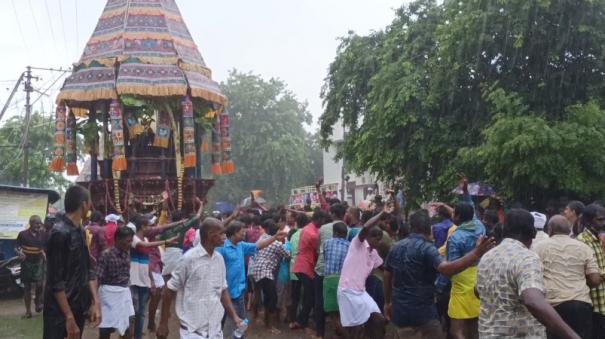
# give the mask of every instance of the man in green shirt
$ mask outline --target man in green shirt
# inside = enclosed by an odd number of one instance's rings
[[[162,275],[166,281],[170,278],[171,274],[174,270],[183,254],[183,241],[187,230],[197,223],[201,217],[203,205],[199,198],[195,198],[199,206],[197,213],[191,218],[182,224],[178,226],[168,229],[162,233],[159,237],[160,240],[164,240],[172,238],[176,236],[178,240],[176,244],[172,245],[166,245],[165,251],[162,255],[162,262],[163,264]],[[171,216],[171,221],[176,222],[184,219],[182,211],[174,211]]]
[[[316,326],[316,336],[323,338],[325,333],[325,316],[323,306],[324,305],[323,298],[323,282],[325,263],[323,250],[325,242],[333,238],[333,225],[338,222],[342,222],[347,211],[347,206],[341,203],[337,203],[330,206],[330,214],[333,222],[324,225],[320,228],[319,233],[320,243],[317,251],[318,253],[318,259],[315,268],[316,275],[314,281],[315,290],[320,292],[315,294],[315,306],[314,310]]]

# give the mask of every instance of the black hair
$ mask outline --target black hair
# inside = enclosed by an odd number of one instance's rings
[[[311,220],[314,222],[323,222],[327,219],[329,218],[328,214],[324,211],[319,208],[316,208],[312,216]]]
[[[245,225],[246,227],[252,223],[252,217],[248,215],[244,215],[239,218],[239,221]]]
[[[510,209],[506,215],[505,222],[503,228],[503,237],[507,238],[511,238],[525,242],[535,238],[536,232],[534,225],[534,218],[531,213],[524,209]]]
[[[430,219],[427,211],[423,209],[416,211],[410,215],[409,220],[410,228],[411,232],[427,235],[431,234]]]
[[[64,207],[66,213],[71,213],[77,211],[81,207],[83,203],[90,201],[90,195],[89,191],[85,188],[79,185],[73,185],[68,188],[65,194],[64,201]]]
[[[455,216],[458,218],[457,222],[462,223],[464,223],[472,220],[474,216],[474,210],[472,205],[468,203],[463,202],[456,205],[454,212]]]
[[[337,218],[342,220],[346,214],[347,208],[344,204],[338,203],[331,205],[330,209],[330,213],[331,213]]]
[[[451,219],[452,217],[451,213],[449,209],[442,205],[438,207],[436,211],[439,216],[443,219]]]
[[[370,228],[368,234],[368,238],[373,238],[375,237],[382,238],[383,234],[383,230],[381,229],[377,226],[374,226]]]
[[[296,224],[298,228],[302,228],[308,224],[309,224],[310,221],[308,216],[304,213],[298,213],[295,218]]]
[[[336,237],[342,238],[346,238],[348,233],[348,229],[346,225],[342,222],[337,222],[333,224],[333,236]]]
[[[114,240],[116,241],[124,239],[128,237],[132,237],[134,235],[134,231],[129,227],[125,226],[122,226],[117,228],[115,233],[114,236]]]
[[[596,200],[592,203],[603,207],[605,207],[605,200]]]
[[[241,231],[241,229],[245,226],[241,222],[235,221],[231,223],[230,223],[228,227],[226,229],[226,237],[228,238],[232,236]]]
[[[570,201],[567,205],[568,206],[566,207],[575,212],[576,216],[578,216],[579,217],[583,212],[585,208],[585,206],[582,202],[575,200],[574,201]]]
[[[263,220],[262,219],[260,215],[254,215],[252,218],[252,224],[256,226],[257,225],[261,225]]]
[[[140,214],[138,214],[134,216],[131,221],[135,226],[137,231],[139,231],[143,226],[147,226],[149,223],[149,219],[147,216]]]
[[[273,219],[268,219],[266,220],[265,220],[262,226],[265,231],[268,235],[272,236],[276,234],[278,230],[278,227],[276,223]]]
[[[399,241],[408,237],[410,233],[410,227],[409,223],[403,222],[402,223],[400,227],[399,226],[398,235],[397,233]]]
[[[298,231],[300,230],[296,228],[291,228],[287,236],[288,241],[290,241],[292,236]]]
[[[386,220],[388,225],[389,225],[391,232],[395,233],[393,234],[397,233],[397,232],[399,228],[399,219],[397,216],[393,215],[388,215]]]
[[[274,223],[276,222],[272,219],[270,218],[266,218],[262,221],[261,226],[263,228],[267,233],[267,231],[271,225],[272,221]]]
[[[337,198],[329,198],[325,200],[327,201],[326,202],[330,205],[340,204],[340,200]]]
[[[368,221],[373,217],[373,212],[371,211],[363,211],[361,216],[361,220],[360,221],[365,224]]]
[[[499,222],[499,218],[496,210],[489,209],[485,211],[483,215],[483,219],[488,222],[492,224],[490,225],[495,225]]]
[[[102,223],[103,221],[103,214],[99,211],[93,211],[90,218],[90,221],[96,223]]]
[[[583,225],[590,225],[595,218],[596,218],[599,211],[604,212],[605,212],[605,208],[603,206],[596,204],[593,203],[585,207],[584,211],[582,212],[581,221]]]

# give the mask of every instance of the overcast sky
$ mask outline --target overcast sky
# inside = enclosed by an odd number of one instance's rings
[[[349,30],[362,34],[381,29],[390,23],[394,16],[394,10],[407,0],[213,0],[177,0],[184,19],[207,64],[213,71],[213,78],[219,82],[225,80],[229,70],[251,71],[266,78],[277,77],[285,81],[299,99],[307,101],[315,123],[322,110],[319,94],[329,65],[335,55],[339,37],[346,35]],[[67,67],[79,59],[83,47],[92,33],[105,4],[105,0],[0,0],[0,25],[2,32],[0,43],[0,106],[4,105],[15,81],[27,65],[52,68]],[[41,76],[42,80],[35,82],[34,86],[42,91],[50,87],[49,96],[42,97],[35,105],[36,110],[51,112],[55,96],[62,83],[62,79],[51,87],[59,72],[36,71],[35,75]],[[9,111],[3,119],[23,112],[24,96],[21,91],[13,101]],[[38,98],[39,94],[34,93],[33,99]]]

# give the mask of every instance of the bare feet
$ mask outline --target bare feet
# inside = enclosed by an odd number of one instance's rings
[[[296,322],[291,322],[288,327],[292,330],[295,330],[302,329],[302,326]]]
[[[153,332],[157,331],[156,330],[156,326],[154,322],[149,322],[147,327],[148,331]]]

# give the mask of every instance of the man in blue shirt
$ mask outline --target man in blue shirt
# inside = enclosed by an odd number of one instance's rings
[[[266,239],[253,243],[244,242],[246,231],[243,224],[238,221],[233,221],[226,229],[226,238],[223,246],[216,249],[223,256],[225,263],[228,289],[233,306],[240,319],[245,319],[245,296],[246,284],[245,257],[254,255],[256,251],[265,248],[277,240],[282,242],[285,238],[286,232],[280,232]],[[234,329],[233,321],[229,318],[227,327],[223,333],[231,333]]]
[[[449,209],[445,206],[442,205],[437,208],[437,213],[440,219],[440,221],[432,226],[432,231],[434,242],[435,247],[439,248],[443,246],[448,236],[448,232],[453,223],[451,219],[452,217]]]
[[[450,324],[450,336],[455,339],[474,338],[478,338],[478,319],[480,311],[480,302],[473,291],[476,284],[477,275],[476,271],[478,262],[475,262],[464,271],[450,277],[452,285],[448,307],[448,315],[451,319]],[[477,239],[486,234],[485,227],[476,216],[473,202],[468,192],[468,185],[466,179],[463,179],[462,186],[463,195],[461,197],[462,202],[456,205],[454,212],[454,221],[458,226],[447,241],[446,260],[452,261],[462,257],[474,249]]]
[[[422,338],[433,339],[446,338],[439,322],[435,301],[435,288],[434,283],[438,273],[450,276],[460,272],[472,265],[486,252],[494,246],[494,240],[481,237],[475,248],[464,256],[454,261],[447,262],[439,255],[437,250],[429,240],[431,233],[430,221],[427,212],[421,209],[410,216],[411,233],[409,237],[397,243],[390,251],[385,264],[384,280],[385,298],[385,317],[395,325],[396,338]]]

